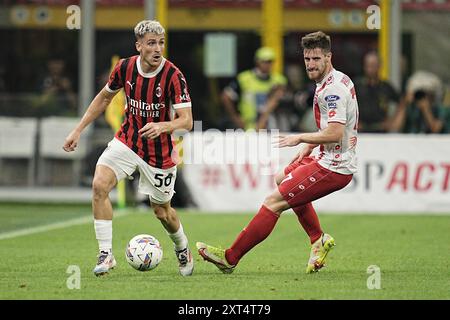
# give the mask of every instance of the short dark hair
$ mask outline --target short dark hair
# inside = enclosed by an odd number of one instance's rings
[[[327,53],[332,51],[331,50],[331,38],[323,32],[321,31],[316,31],[318,32],[310,33],[301,38],[301,45],[303,50],[308,49],[313,49],[318,48],[322,49],[322,51]]]

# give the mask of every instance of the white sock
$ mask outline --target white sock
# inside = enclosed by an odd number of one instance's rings
[[[181,250],[187,247],[188,244],[188,240],[185,234],[182,226],[180,222],[180,226],[177,232],[173,233],[172,234],[168,233],[169,237],[170,237],[175,245],[175,250]]]
[[[112,252],[112,220],[98,220],[94,219],[94,225],[96,236],[97,241],[98,239],[99,251],[103,251]]]

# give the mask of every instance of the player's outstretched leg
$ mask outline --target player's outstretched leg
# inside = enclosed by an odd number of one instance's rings
[[[325,260],[328,254],[335,245],[335,241],[333,237],[328,234],[324,233],[318,240],[311,245],[311,249],[310,256],[306,270],[307,274],[316,272],[320,270],[325,264]]]
[[[201,242],[197,242],[197,248],[199,253],[205,260],[214,264],[224,273],[231,273],[242,257],[253,248],[267,238],[274,228],[282,212],[290,206],[288,204],[277,190],[275,190],[272,194],[267,197],[257,214],[253,218],[237,237],[231,247],[226,250],[214,247]]]
[[[179,271],[182,276],[188,276],[192,275],[194,268],[194,260],[188,244],[188,240],[184,232],[183,227],[174,208],[170,207],[170,203],[158,204],[151,202],[156,216],[160,221],[166,230],[174,245],[175,254],[177,258],[179,266]]]
[[[211,246],[206,244],[202,242],[197,242],[196,245],[198,252],[203,259],[214,264],[221,271],[226,274],[229,274],[233,272],[235,266],[228,263],[225,256],[225,249],[220,248]]]

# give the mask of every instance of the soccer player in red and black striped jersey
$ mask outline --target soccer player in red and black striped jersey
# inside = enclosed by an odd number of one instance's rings
[[[186,80],[179,69],[162,55],[165,43],[165,30],[158,21],[145,20],[138,23],[134,30],[136,38],[136,48],[139,54],[119,61],[112,72],[107,84],[93,100],[77,126],[66,138],[63,148],[66,152],[74,151],[84,128],[102,114],[118,91],[124,89],[126,97],[125,116],[121,127],[98,160],[93,181],[93,208],[95,232],[99,245],[98,261],[93,273],[98,276],[108,273],[116,264],[112,251],[112,225],[113,209],[108,195],[118,181],[130,176],[138,169],[140,174],[139,191],[148,194],[156,216],[161,222],[174,244],[181,276],[190,276],[193,271],[193,259],[183,227],[175,211],[171,206],[170,202],[173,195],[176,175],[176,154],[171,133],[177,130],[192,130],[192,118],[191,103]]]

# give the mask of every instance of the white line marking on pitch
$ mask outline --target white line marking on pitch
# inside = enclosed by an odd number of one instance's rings
[[[0,233],[0,240],[15,238],[17,237],[30,235],[32,234],[41,233],[53,230],[65,228],[73,226],[80,225],[93,222],[93,215],[90,216],[82,217],[60,222],[39,226],[21,229],[3,233]],[[131,211],[119,211],[114,214],[114,218],[122,217],[127,215],[131,213]]]

